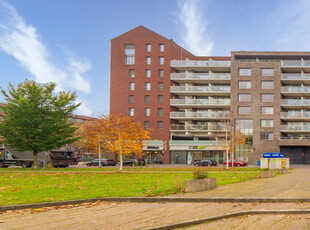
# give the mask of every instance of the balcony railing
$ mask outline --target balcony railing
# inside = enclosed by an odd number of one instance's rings
[[[286,131],[310,131],[310,125],[305,125],[299,124],[301,125],[281,125],[280,130],[281,128],[281,131],[285,130]]]
[[[284,60],[282,61],[281,62],[281,66],[284,67],[310,67],[310,61],[308,60]]]
[[[229,112],[227,111],[219,111],[217,112],[170,112],[170,118],[206,118],[229,118]]]
[[[215,74],[217,73],[171,73],[171,80],[229,80],[231,79],[231,75],[227,73],[221,73]]]
[[[204,141],[200,141],[182,140],[170,140],[169,142],[170,146],[173,145],[179,145],[198,146],[224,146],[229,145],[229,141],[218,141],[214,140]]]
[[[310,93],[310,87],[294,86],[282,86],[281,89],[281,93]]]
[[[291,106],[307,106],[309,105],[310,107],[310,99],[281,99],[281,105],[284,106],[286,105]]]
[[[292,112],[281,112],[281,118],[302,118],[300,119],[305,118],[310,118],[310,112],[303,112],[299,111],[296,111]]]
[[[295,135],[297,136],[282,137],[280,138],[283,140],[305,140],[303,139],[308,140],[310,139],[310,136],[304,135]]]
[[[204,60],[171,60],[171,67],[230,67],[231,65],[231,61],[222,61]]]
[[[170,89],[171,92],[191,92],[196,93],[194,92],[204,93],[202,92],[211,93],[230,93],[230,86],[171,86]]]
[[[170,99],[170,105],[216,105],[230,105],[231,101],[230,99]]]
[[[291,73],[287,74],[287,73],[285,74],[281,74],[281,80],[310,80],[310,74],[301,74],[303,73],[297,74],[289,74]]]
[[[212,131],[225,131],[229,132],[229,130],[223,125],[170,125],[170,131],[207,131],[205,132]]]

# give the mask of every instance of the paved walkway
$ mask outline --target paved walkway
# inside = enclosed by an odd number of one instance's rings
[[[29,211],[18,213],[14,212],[10,212],[0,215],[0,229],[138,229],[158,226],[186,221],[239,211],[249,210],[274,209],[310,209],[310,203],[253,203],[109,203],[103,202],[101,205],[88,207],[83,206],[67,209],[52,210],[44,212],[33,212]],[[211,191],[176,195],[174,196],[195,197],[287,197],[310,198],[310,168],[301,168],[293,170],[288,174],[282,175],[272,178],[261,179],[223,186]]]

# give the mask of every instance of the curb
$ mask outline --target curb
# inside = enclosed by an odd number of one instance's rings
[[[192,221],[183,222],[175,224],[167,225],[156,227],[144,229],[142,230],[167,230],[185,227],[193,225],[196,225],[221,219],[234,217],[246,215],[252,215],[273,214],[310,214],[310,209],[286,209],[282,210],[256,210],[244,211],[226,214],[201,219],[197,219]]]
[[[52,207],[66,205],[70,205],[86,203],[90,203],[99,201],[112,202],[125,202],[140,203],[144,202],[149,203],[159,203],[163,202],[176,203],[197,203],[218,202],[241,203],[245,203],[243,202],[252,203],[285,203],[310,202],[310,198],[274,198],[276,197],[268,198],[269,197],[263,198],[259,197],[259,198],[252,197],[240,198],[193,198],[171,197],[112,197],[108,198],[96,198],[90,199],[72,200],[66,201],[48,202],[29,204],[16,205],[6,206],[0,206],[0,212],[12,210],[35,209],[45,207]]]

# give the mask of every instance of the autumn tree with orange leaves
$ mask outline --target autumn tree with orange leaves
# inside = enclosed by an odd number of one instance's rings
[[[88,122],[84,125],[82,135],[82,146],[86,149],[96,149],[100,143],[105,149],[114,153],[119,154],[120,158],[120,166],[119,170],[122,171],[123,167],[123,157],[134,154],[142,154],[143,144],[143,140],[149,139],[149,132],[144,130],[141,126],[141,123],[133,122],[130,117],[120,114],[115,115],[103,115],[99,117],[96,121],[92,123]]]

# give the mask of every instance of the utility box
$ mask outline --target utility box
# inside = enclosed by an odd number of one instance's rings
[[[289,158],[284,158],[284,154],[280,153],[264,153],[263,158],[260,159],[261,163],[260,169],[274,169],[289,168]]]

